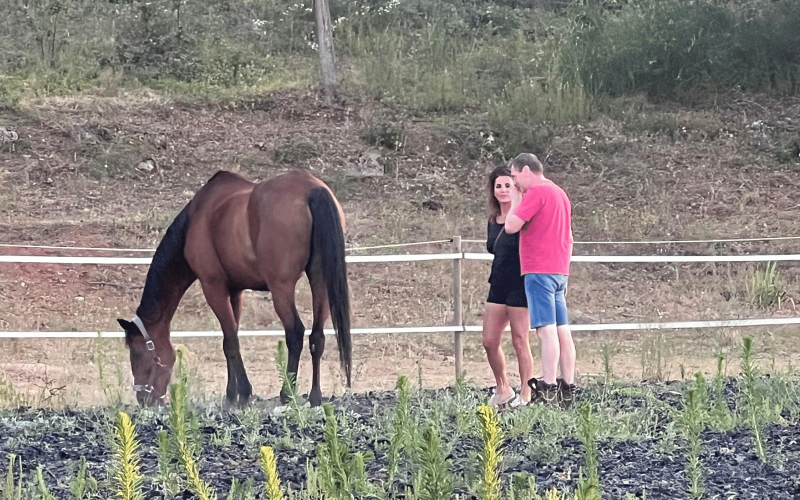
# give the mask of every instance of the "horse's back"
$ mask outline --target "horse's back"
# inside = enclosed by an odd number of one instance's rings
[[[311,216],[308,206],[308,201],[312,192],[317,189],[324,189],[330,194],[340,216],[342,227],[346,227],[343,209],[330,188],[323,181],[307,171],[290,171],[256,185],[251,196],[251,204],[258,206],[259,213],[262,218],[308,223],[310,231]]]
[[[215,278],[225,277],[238,286],[255,289],[267,289],[270,275],[280,275],[280,279],[297,279],[302,273],[310,255],[312,219],[308,203],[311,193],[318,188],[330,190],[322,181],[308,172],[291,171],[259,183],[254,183],[235,173],[220,170],[196,194],[191,204],[190,216],[191,220],[186,249],[186,257],[201,280],[204,275]],[[343,212],[336,202],[343,223]]]

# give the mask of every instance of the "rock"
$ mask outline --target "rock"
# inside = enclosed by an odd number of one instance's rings
[[[369,150],[359,155],[356,159],[351,159],[345,170],[346,176],[360,179],[372,177],[381,177],[385,174],[385,170],[381,161],[382,157],[378,151],[374,150]]]
[[[142,171],[148,173],[152,172],[157,169],[156,163],[154,159],[147,159],[140,162],[136,167],[137,170]]]
[[[18,135],[15,131],[3,126],[0,126],[0,142],[14,142],[18,140]]]
[[[438,211],[443,209],[444,208],[442,203],[434,200],[427,200],[423,202],[422,203],[422,207],[429,210],[434,211]]]

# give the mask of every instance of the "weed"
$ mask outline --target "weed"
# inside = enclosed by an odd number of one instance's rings
[[[595,420],[592,414],[592,404],[586,401],[580,408],[578,413],[580,418],[579,437],[584,447],[584,454],[586,477],[583,476],[583,468],[579,472],[579,476],[576,494],[576,500],[600,500],[601,496],[601,491],[598,468],[598,459],[597,438],[598,424]]]
[[[329,402],[323,405],[326,420],[323,432],[324,442],[317,446],[318,469],[316,473],[320,489],[327,498],[342,500],[350,499],[353,493],[363,494],[368,493],[371,489],[366,477],[365,464],[364,459],[372,456],[366,457],[360,451],[352,455],[339,438],[337,421],[333,413],[333,407]]]
[[[122,500],[142,500],[144,497],[141,490],[143,477],[140,471],[140,467],[138,450],[139,446],[135,429],[128,415],[123,412],[119,412],[115,438],[115,455],[116,471],[114,475],[115,491],[115,496]]]
[[[724,431],[732,428],[735,424],[735,419],[728,405],[727,399],[725,395],[724,362],[724,356],[720,355],[717,360],[717,367],[714,382],[714,404],[710,411],[709,422],[716,430]]]
[[[184,486],[173,460],[176,456],[171,438],[167,431],[162,429],[157,432],[157,471],[155,481],[161,486],[164,496],[170,498],[174,497],[178,492],[183,490]]]
[[[40,464],[35,471],[34,480],[38,494],[42,500],[58,500],[49,490],[44,479],[42,471],[42,467]]]
[[[419,444],[417,453],[419,457],[419,469],[418,478],[414,489],[420,500],[448,500],[452,497],[454,480],[448,469],[438,432],[433,423],[429,423],[424,430]]]
[[[614,377],[613,372],[613,357],[615,353],[612,347],[608,343],[604,343],[602,347],[602,355],[604,374],[604,383],[608,385],[612,383]]]
[[[405,126],[402,122],[376,114],[370,114],[365,119],[360,138],[369,145],[375,147],[381,147],[396,151],[402,148],[405,143]]]
[[[307,141],[287,141],[273,151],[273,156],[276,162],[299,167],[305,164],[309,161],[319,156],[318,148],[312,143]]]
[[[654,379],[657,381],[663,381],[666,376],[667,357],[665,354],[666,345],[663,333],[659,331],[655,336],[650,337],[643,342],[641,355],[642,379]]]
[[[19,457],[11,452],[8,456],[9,464],[8,462],[7,471],[5,483],[5,487],[3,491],[3,500],[22,500],[23,482],[22,457]],[[16,463],[19,463],[16,481],[14,474],[14,467]]]
[[[767,263],[765,270],[756,270],[746,284],[746,292],[751,304],[758,308],[768,308],[776,305],[780,308],[782,301],[786,294],[785,290],[780,283],[780,279],[777,269],[777,262]]]
[[[397,398],[398,398],[395,410],[390,440],[390,447],[387,459],[387,465],[389,477],[389,482],[391,485],[397,472],[402,458],[409,462],[413,462],[416,436],[411,420],[410,405],[410,389],[408,379],[405,375],[399,376],[396,384]]]
[[[108,360],[114,359],[107,347],[106,340],[102,337],[102,333],[98,331],[98,337],[93,343],[94,349],[93,356],[98,372],[99,383],[105,396],[107,404],[113,408],[120,408],[123,402],[122,387],[123,374],[121,369],[117,364],[115,372],[116,383],[112,383],[108,369]]]
[[[71,495],[72,493],[73,500],[83,500],[97,491],[97,482],[91,475],[87,473],[87,462],[85,456],[81,456],[77,472],[74,478],[70,481],[69,488]]]
[[[274,452],[272,448],[264,446],[260,450],[260,465],[266,479],[265,491],[267,500],[285,500],[281,487],[279,477],[277,471],[277,464]]]
[[[201,479],[195,457],[198,452],[197,448],[200,444],[199,433],[199,426],[197,417],[188,407],[188,377],[184,367],[182,351],[178,350],[177,355],[178,376],[176,382],[170,385],[170,398],[171,406],[169,422],[172,435],[172,450],[178,460],[182,465],[186,474],[188,489],[202,500],[209,500],[216,499],[216,494],[207,483]]]
[[[686,455],[687,459],[687,476],[689,480],[689,488],[693,498],[700,498],[705,491],[704,478],[700,456],[702,449],[701,433],[705,427],[704,418],[705,414],[704,387],[697,386],[689,389],[684,405],[684,410],[680,419],[680,423],[687,445]],[[698,381],[702,375],[698,373]]]
[[[249,478],[242,484],[235,476],[231,482],[231,486],[227,498],[231,500],[255,500],[256,496],[253,478]]]
[[[501,495],[500,486],[500,472],[499,467],[502,457],[500,450],[502,443],[502,433],[497,416],[493,408],[486,404],[481,404],[477,411],[480,422],[483,441],[483,446],[480,456],[480,465],[481,475],[477,491],[479,500],[499,500]]]
[[[29,402],[25,395],[17,391],[14,387],[11,381],[4,378],[0,379],[0,407],[7,408],[17,408],[23,406],[30,406]]]
[[[280,378],[282,382],[282,392],[288,400],[289,413],[294,417],[300,427],[303,428],[308,425],[309,416],[303,407],[301,407],[297,393],[295,376],[288,371],[288,357],[286,347],[285,340],[280,340],[276,349],[275,360]]]
[[[742,388],[745,400],[745,413],[747,420],[751,425],[754,436],[754,443],[758,455],[762,460],[766,460],[766,455],[764,443],[761,437],[760,424],[761,414],[763,410],[764,406],[768,406],[768,399],[759,396],[756,386],[757,371],[753,359],[753,341],[751,337],[746,337],[743,342],[743,346],[741,364],[740,368],[742,381]]]

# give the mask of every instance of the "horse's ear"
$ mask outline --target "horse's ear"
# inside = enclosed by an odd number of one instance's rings
[[[134,323],[131,322],[124,319],[118,318],[117,320],[122,329],[127,332],[135,326]]]
[[[140,332],[138,328],[133,322],[123,319],[119,318],[117,320],[119,324],[125,332],[125,340],[126,346],[130,346],[132,339],[136,333]]]

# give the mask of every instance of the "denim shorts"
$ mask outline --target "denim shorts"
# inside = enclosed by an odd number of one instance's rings
[[[565,295],[565,291],[569,276],[554,274],[525,274],[525,288],[531,324],[531,329],[553,324],[560,325],[568,324],[568,313]]]

